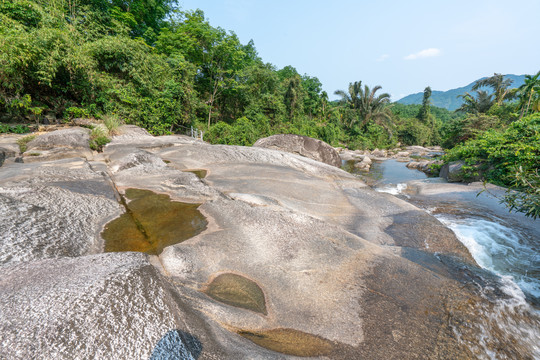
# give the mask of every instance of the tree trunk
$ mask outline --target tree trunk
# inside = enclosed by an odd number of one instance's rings
[[[216,81],[213,91],[210,98],[210,106],[208,118],[208,130],[210,130],[211,118],[212,113],[213,105],[217,91],[218,87],[218,82]]]

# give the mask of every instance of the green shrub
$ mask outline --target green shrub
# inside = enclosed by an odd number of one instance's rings
[[[42,19],[42,15],[39,8],[34,2],[23,0],[13,0],[9,1],[3,1],[0,4],[0,14],[3,14],[12,19],[26,26],[31,27],[37,27]]]
[[[531,115],[513,123],[504,130],[489,130],[466,142],[451,149],[442,159],[446,162],[457,160],[464,160],[468,166],[462,167],[467,176],[474,176],[480,171],[486,181],[499,185],[507,187],[511,190],[516,190],[520,193],[510,193],[503,201],[512,209],[524,212],[529,216],[538,216],[538,198],[540,194],[538,175],[538,170],[540,166],[540,114]]]
[[[108,135],[115,135],[118,133],[118,129],[122,123],[120,119],[118,117],[111,115],[109,115],[104,117],[103,122],[104,120],[104,124],[108,131]]]
[[[19,124],[18,125],[0,124],[0,133],[9,133],[22,134],[30,132],[30,130],[28,126]]]
[[[76,107],[72,106],[74,107],[68,107],[64,112],[64,119],[66,120],[70,120],[78,118],[86,118],[90,117],[90,111],[84,108]]]
[[[17,140],[17,144],[19,145],[20,151],[22,153],[24,153],[27,149],[27,144],[31,141],[35,139],[36,135],[29,135],[27,136],[26,136]]]
[[[108,136],[107,131],[104,127],[100,126],[96,126],[91,130],[89,145],[91,149],[100,152],[102,151],[104,146],[110,142],[111,140]]]
[[[539,169],[524,171],[522,167],[515,169],[514,178],[512,181],[511,186],[507,192],[503,200],[509,207],[511,212],[513,210],[521,212],[530,217],[536,219],[540,217],[540,178]]]

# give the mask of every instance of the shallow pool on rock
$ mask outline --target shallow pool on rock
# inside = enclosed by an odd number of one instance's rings
[[[230,273],[226,273],[218,276],[212,281],[204,291],[208,295],[214,299],[229,305],[247,309],[267,315],[266,303],[264,294],[261,288],[253,281],[242,276]]]
[[[149,190],[133,189],[126,189],[125,196],[130,202],[124,202],[126,213],[106,225],[101,235],[105,241],[105,252],[137,251],[155,255],[160,254],[165,247],[182,242],[200,233],[206,229],[207,223],[206,219],[198,210],[200,204],[184,203],[170,200],[170,196],[163,194],[157,194]]]
[[[283,328],[255,331],[239,330],[238,334],[260,346],[270,350],[293,356],[306,357],[322,356],[330,354],[333,349],[333,345],[329,340],[307,333],[293,329]]]

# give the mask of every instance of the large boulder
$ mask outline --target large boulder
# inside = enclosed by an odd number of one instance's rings
[[[445,164],[441,167],[439,175],[440,177],[445,179],[449,182],[473,182],[481,180],[482,176],[480,166],[476,165],[472,166],[476,169],[476,175],[471,175],[471,172],[467,172],[462,168],[467,165],[464,161],[460,160],[456,161],[453,161]]]
[[[10,149],[5,149],[7,148],[0,147],[0,166],[2,166],[4,162],[7,158],[14,157],[16,154],[16,152]]]
[[[20,151],[20,148],[17,142],[23,135],[4,134],[0,134],[0,166],[2,166],[5,161],[10,158],[13,158],[19,155]]]
[[[71,128],[58,130],[42,134],[38,136],[27,144],[27,149],[23,154],[23,162],[31,162],[55,160],[67,158],[80,157],[88,159],[92,159],[92,152],[89,146],[90,136],[90,130],[85,128],[75,127]]]
[[[284,151],[297,154],[303,156],[337,167],[341,167],[341,158],[334,148],[321,140],[315,139],[309,137],[291,134],[279,134],[257,140],[253,146]]]

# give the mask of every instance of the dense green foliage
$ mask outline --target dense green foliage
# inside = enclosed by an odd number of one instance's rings
[[[391,147],[400,142],[407,144],[434,144],[440,141],[439,127],[451,116],[434,112],[429,125],[415,120],[417,113],[409,116],[401,105],[402,112],[393,112],[388,94],[378,93],[380,86],[369,87],[355,81],[354,105],[344,97],[342,102],[330,102],[318,78],[300,74],[291,65],[279,70],[260,59],[252,42],[243,45],[234,33],[211,26],[200,10],[183,12],[178,11],[171,0],[142,1],[96,0],[81,2],[59,0],[48,1],[14,0],[0,5],[0,113],[1,120],[20,123],[54,121],[67,121],[80,117],[102,118],[111,115],[144,127],[154,134],[179,133],[191,125],[205,131],[207,140],[216,143],[250,145],[259,138],[277,133],[293,133],[319,138],[332,144],[366,148]]]
[[[514,208],[534,217],[540,216],[540,193],[538,171],[540,164],[540,114],[534,114],[514,122],[503,130],[493,128],[483,132],[475,138],[467,141],[451,149],[444,157],[445,161],[464,160],[468,166],[463,169],[473,175],[481,172],[484,179],[492,183],[508,187],[519,192],[509,192],[506,201]]]

